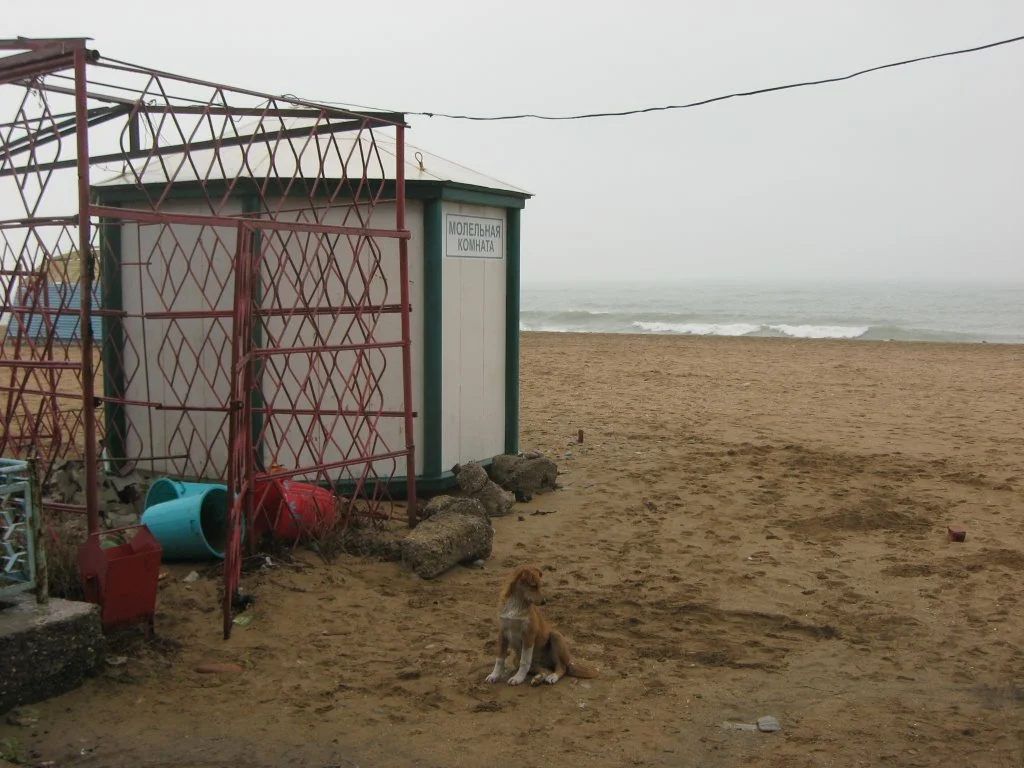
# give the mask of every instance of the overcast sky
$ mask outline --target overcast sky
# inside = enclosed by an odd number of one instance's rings
[[[1024,43],[873,74],[845,83],[742,99],[685,111],[592,121],[485,123],[411,117],[410,142],[535,193],[523,218],[524,279],[531,282],[553,279],[890,278],[973,279],[1024,282]],[[262,91],[403,110],[493,114],[527,111],[565,114],[686,102],[735,91],[842,74],[871,65],[1024,35],[1024,4],[1018,0],[722,0],[596,3],[573,0],[458,0],[318,3],[89,0],[51,0],[44,4],[8,1],[4,6],[3,36],[91,36],[102,55]]]

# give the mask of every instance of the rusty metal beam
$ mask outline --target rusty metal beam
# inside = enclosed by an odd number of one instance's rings
[[[0,50],[38,50],[45,48],[63,47],[71,51],[85,46],[87,42],[93,39],[88,37],[70,38],[29,38],[20,36],[15,38],[0,39]]]
[[[149,149],[109,154],[90,157],[90,165],[112,163],[176,154],[187,155],[194,152],[212,149],[218,150],[230,147],[251,144],[257,145],[319,135],[359,130],[365,126],[366,120],[351,120],[337,123],[326,123],[320,126],[297,128],[264,133],[253,133],[191,143],[160,146]],[[0,169],[0,178],[30,172],[44,172],[78,167],[76,158],[61,161]]]
[[[7,144],[5,154],[9,156],[18,155],[74,133],[77,128],[77,117],[73,117],[49,126],[42,130],[25,135]],[[101,107],[89,110],[87,122],[90,128],[129,113],[131,108],[125,106]]]
[[[10,83],[32,78],[70,68],[74,65],[76,52],[82,48],[69,48],[61,44],[38,48],[0,58],[0,84]],[[100,60],[98,51],[86,50],[85,55],[86,61],[90,63]]]

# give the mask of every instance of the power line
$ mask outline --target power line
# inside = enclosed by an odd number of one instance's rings
[[[478,116],[432,112],[405,112],[406,115],[444,118],[456,120],[483,121],[502,121],[531,119],[551,121],[560,121],[615,117],[620,117],[664,111],[688,109],[734,98],[746,97],[786,90],[841,82],[877,71],[904,66],[924,61],[966,54],[1024,41],[1024,35],[968,48],[924,56],[875,66],[841,76],[776,86],[729,94],[684,104],[649,107],[622,111],[612,111],[560,116],[534,114],[530,113],[498,116]]]

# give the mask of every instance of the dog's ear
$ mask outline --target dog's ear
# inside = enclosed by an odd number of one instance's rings
[[[542,578],[542,573],[539,568],[533,565],[527,565],[522,567],[519,575],[519,579],[530,586],[535,587],[539,586]]]

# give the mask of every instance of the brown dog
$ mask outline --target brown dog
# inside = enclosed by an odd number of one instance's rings
[[[542,574],[536,566],[526,565],[515,568],[500,593],[500,611],[496,663],[486,682],[497,683],[505,673],[505,659],[510,646],[519,658],[518,670],[508,681],[508,685],[521,685],[531,674],[533,686],[541,683],[554,684],[565,675],[581,678],[597,678],[597,673],[572,662],[567,641],[550,627],[537,607],[545,602],[540,589]]]

